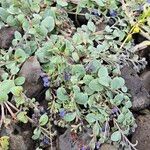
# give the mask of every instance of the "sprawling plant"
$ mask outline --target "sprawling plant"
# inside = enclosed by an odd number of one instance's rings
[[[123,147],[136,149],[134,145],[126,138],[136,126],[134,117],[130,109],[132,105],[124,79],[121,77],[120,68],[128,63],[132,63],[137,72],[145,66],[145,60],[140,60],[134,52],[143,47],[149,45],[149,18],[150,11],[149,6],[149,2],[140,1],[135,5],[130,4],[130,2],[122,0],[122,2],[115,0],[104,0],[64,1],[58,0],[54,1],[44,0],[0,0],[0,28],[6,25],[19,28],[19,30],[15,32],[11,47],[7,50],[1,50],[0,59],[0,64],[4,71],[0,84],[1,87],[0,92],[1,118],[1,125],[4,118],[4,105],[14,118],[14,114],[10,108],[11,107],[19,113],[17,118],[21,121],[25,123],[29,121],[35,124],[34,120],[28,117],[27,113],[30,101],[23,92],[22,84],[26,81],[23,77],[17,77],[21,66],[29,56],[36,55],[42,66],[43,71],[50,77],[50,82],[43,76],[44,85],[47,89],[46,94],[46,99],[49,104],[49,113],[39,116],[38,125],[34,131],[33,139],[39,139],[42,133],[50,139],[56,133],[49,133],[52,124],[62,127],[71,127],[76,132],[81,131],[85,128],[90,128],[92,132],[91,141],[88,146],[82,145],[86,147],[90,146],[94,150],[95,144],[99,143],[112,142],[117,143]],[[135,47],[131,36],[136,33],[141,33],[148,40]],[[77,28],[74,25],[68,14],[74,15],[78,23],[78,16],[83,16],[87,23]],[[32,99],[32,108],[39,109]],[[23,109],[17,109],[22,105]],[[48,129],[44,129],[45,124]],[[85,9],[86,13],[81,12]],[[129,17],[129,10],[131,14]]]

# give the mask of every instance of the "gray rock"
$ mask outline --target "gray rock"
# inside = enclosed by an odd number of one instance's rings
[[[118,148],[110,144],[103,144],[100,149],[101,150],[118,150]]]
[[[59,137],[58,142],[58,148],[56,149],[61,150],[77,150],[82,148],[82,146],[88,146],[88,145],[90,142],[91,138],[90,136],[91,132],[89,130],[85,130],[84,132],[76,134],[69,131],[71,130],[69,128],[64,134]]]
[[[8,136],[9,138],[9,146],[10,150],[34,150],[35,148],[35,144],[33,140],[32,139],[32,130],[30,126],[25,125],[20,127],[17,125],[13,123],[11,124],[6,128],[6,127],[2,127],[0,131],[0,136]]]
[[[33,150],[34,148],[34,143],[32,139],[31,140],[32,134],[33,133],[29,131],[26,131],[22,132],[23,133],[17,135],[11,134],[10,137],[10,150]]]
[[[129,66],[126,66],[121,69],[121,72],[122,76],[125,80],[125,83],[129,90],[128,92],[132,95],[132,106],[133,104],[132,109],[135,111],[137,111],[145,108],[149,106],[150,104],[150,96],[146,89],[145,88],[142,81],[135,71]]]
[[[138,145],[135,147],[139,150],[149,150],[150,148],[150,114],[143,116],[138,116],[136,120],[138,128],[137,126],[137,130],[136,128],[135,132],[132,137],[132,143],[136,143],[136,141],[138,141]]]
[[[43,89],[43,87],[42,83],[40,79],[40,75],[42,71],[41,68],[40,64],[37,59],[36,56],[31,56],[31,57],[27,59],[27,60],[23,65],[19,73],[19,76],[21,76],[25,77],[26,80],[25,81],[24,86],[23,84],[24,91],[27,97],[32,98],[38,96]]]
[[[142,73],[141,78],[143,82],[144,86],[149,93],[150,93],[150,71],[145,71],[147,72]]]
[[[11,46],[12,41],[14,37],[14,32],[17,30],[13,27],[2,27],[0,30],[0,48],[7,49]]]

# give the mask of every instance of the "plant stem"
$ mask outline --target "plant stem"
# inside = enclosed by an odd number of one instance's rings
[[[12,117],[12,118],[16,119],[16,116],[15,115],[7,104],[7,102],[4,103]]]
[[[126,141],[126,143],[127,141],[129,145],[135,150],[138,150],[134,147],[138,144],[138,142],[137,140],[135,144],[132,144],[124,134],[120,127],[119,126],[116,120],[117,119],[113,119],[113,121],[116,126],[122,135],[123,137]]]

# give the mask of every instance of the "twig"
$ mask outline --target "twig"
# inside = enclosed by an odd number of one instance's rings
[[[144,41],[134,47],[132,48],[132,52],[137,52],[141,50],[142,50],[148,46],[150,46],[150,41]]]
[[[1,104],[1,113],[0,126],[1,128],[4,118],[5,120],[4,108],[3,104]]]
[[[119,126],[116,120],[117,119],[113,119],[114,123],[117,127],[120,132],[126,141],[126,143],[127,141],[129,145],[135,150],[138,150],[134,147],[138,144],[138,142],[137,140],[135,144],[132,144],[124,134],[120,127]]]
[[[8,101],[7,100],[7,104],[13,108],[14,110],[18,111],[20,110],[16,108],[13,104]]]
[[[12,118],[16,119],[16,116],[15,115],[7,104],[6,102],[4,103],[12,117]]]

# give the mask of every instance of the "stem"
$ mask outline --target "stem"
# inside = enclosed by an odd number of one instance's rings
[[[140,34],[146,38],[146,39],[150,40],[150,34],[147,33],[142,30],[140,30]]]
[[[1,105],[1,114],[0,125],[0,129],[1,127],[3,122],[5,118],[4,109],[4,107],[2,103]]]
[[[134,147],[138,144],[138,142],[137,140],[135,144],[132,144],[124,134],[120,127],[119,126],[116,120],[117,119],[113,119],[114,123],[117,127],[120,132],[125,140],[126,140],[126,143],[127,141],[129,145],[135,150],[138,150]]]
[[[13,104],[8,101],[7,100],[7,104],[13,108],[14,110],[18,111],[20,110],[16,108]]]
[[[16,116],[15,115],[7,104],[7,102],[4,103],[12,117],[12,118],[16,119]]]

